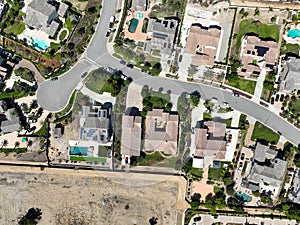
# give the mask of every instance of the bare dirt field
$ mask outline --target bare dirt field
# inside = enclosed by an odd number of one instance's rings
[[[149,224],[149,219],[153,217],[158,218],[158,224],[168,224],[173,225],[177,224],[177,209],[186,206],[183,200],[182,191],[184,188],[183,178],[159,175],[141,174],[130,174],[107,172],[82,171],[51,169],[46,168],[43,171],[38,168],[20,167],[7,167],[0,166],[0,186],[1,190],[0,201],[0,223],[5,225],[16,224],[18,220],[21,216],[25,215],[29,208],[36,207],[41,209],[42,213],[42,218],[38,224],[41,225],[62,224],[83,225],[87,224],[104,225],[108,224],[112,225]],[[182,196],[178,199],[179,194]]]

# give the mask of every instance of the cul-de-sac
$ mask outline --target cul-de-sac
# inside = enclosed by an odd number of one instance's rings
[[[300,225],[300,1],[295,0],[100,0],[0,0],[0,221],[0,225],[260,225]]]

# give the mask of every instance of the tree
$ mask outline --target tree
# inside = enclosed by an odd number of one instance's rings
[[[198,91],[195,91],[191,93],[190,96],[191,101],[194,107],[197,107],[199,104],[201,95],[200,94]]]
[[[25,215],[19,220],[18,224],[21,225],[34,225],[38,224],[39,220],[40,221],[42,217],[41,216],[42,214],[41,209],[37,208],[30,208],[26,214],[27,215]]]
[[[260,14],[260,12],[257,6],[255,10],[254,16],[259,16]]]

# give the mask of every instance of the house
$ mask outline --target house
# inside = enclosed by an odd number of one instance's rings
[[[131,5],[131,10],[134,11],[147,11],[147,10],[149,6],[149,0],[132,0]]]
[[[215,162],[218,162],[225,159],[226,151],[226,140],[225,142],[226,125],[225,121],[205,121],[203,128],[195,128],[195,150],[193,162],[193,167],[198,168],[206,168],[211,165]]]
[[[142,125],[142,117],[140,116],[135,116],[123,115],[122,118],[122,125],[121,146],[121,154],[124,155],[131,157],[132,156],[140,156],[141,146]]]
[[[205,27],[200,24],[193,24],[190,29],[185,48],[185,53],[189,53],[193,55],[192,58],[192,64],[200,66],[201,65],[205,65],[211,67],[213,66],[215,61],[219,46],[221,32],[221,28],[217,26],[213,26]]]
[[[300,60],[299,58],[291,57],[284,61],[283,64],[283,69],[281,73],[281,80],[280,87],[280,91],[288,93],[294,92],[292,91],[296,90],[300,90]]]
[[[147,32],[151,37],[144,42],[144,51],[148,53],[150,53],[154,51],[154,50],[159,51],[162,56],[171,56],[172,52],[173,52],[174,46],[176,39],[178,23],[177,20],[173,19],[166,19],[160,20],[151,18],[148,23]]]
[[[262,193],[263,192],[273,197],[277,197],[280,192],[281,186],[285,178],[286,169],[287,165],[287,162],[278,158],[277,157],[277,151],[271,149],[267,146],[260,143],[257,143],[254,154],[250,171],[248,177],[247,176],[248,188],[254,191],[258,191]]]
[[[265,40],[253,35],[247,35],[243,37],[241,51],[241,58],[240,56],[242,67],[238,69],[239,75],[248,77],[252,75],[259,76],[263,68],[268,72],[273,71],[277,64],[277,61],[279,49],[278,43],[274,41],[270,40]]]
[[[9,108],[4,114],[6,118],[5,120],[1,121],[0,129],[0,133],[3,134],[9,133],[21,130],[20,121],[19,117],[16,112],[14,108]]]
[[[100,106],[82,106],[82,114],[80,120],[80,140],[87,141],[93,141],[102,143],[106,143],[110,141],[111,135],[109,134],[110,124],[110,116],[108,110],[100,108],[102,107]]]
[[[0,18],[1,18],[4,12],[7,5],[7,2],[4,0],[0,0]]]
[[[298,167],[295,172],[292,184],[292,189],[290,193],[288,195],[288,199],[293,202],[299,204],[300,204],[300,170]]]
[[[145,136],[144,149],[147,151],[157,151],[162,152],[166,154],[174,155],[177,153],[178,131],[179,116],[168,113],[163,111],[163,109],[153,109],[153,111],[148,111],[146,116],[145,125],[146,129],[145,132]]]
[[[64,16],[69,6],[64,3],[59,3],[55,1],[41,0],[33,0],[28,4],[27,8],[25,20],[25,24],[30,27],[43,31],[51,37],[54,37],[61,23],[58,17],[59,15]]]

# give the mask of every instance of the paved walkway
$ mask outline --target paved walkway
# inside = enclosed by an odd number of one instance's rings
[[[193,195],[195,193],[199,193],[201,196],[201,200],[203,200],[205,201],[206,196],[211,193],[214,194],[213,189],[213,185],[209,185],[206,183],[208,180],[208,172],[209,168],[204,168],[203,171],[203,179],[202,177],[201,181],[193,181],[192,194]]]
[[[250,119],[248,119],[249,123],[249,127],[245,138],[245,146],[255,145],[255,142],[250,140],[252,139],[251,138],[254,127],[255,121],[254,121]],[[249,118],[249,117],[250,116],[246,117]]]
[[[36,80],[39,85],[41,83],[46,80],[45,79],[40,73],[37,69],[34,64],[29,61],[25,59],[23,59],[18,63],[20,64],[15,65],[15,68],[13,69],[16,69],[20,67],[24,67],[27,68],[33,72],[34,72],[34,75]]]

